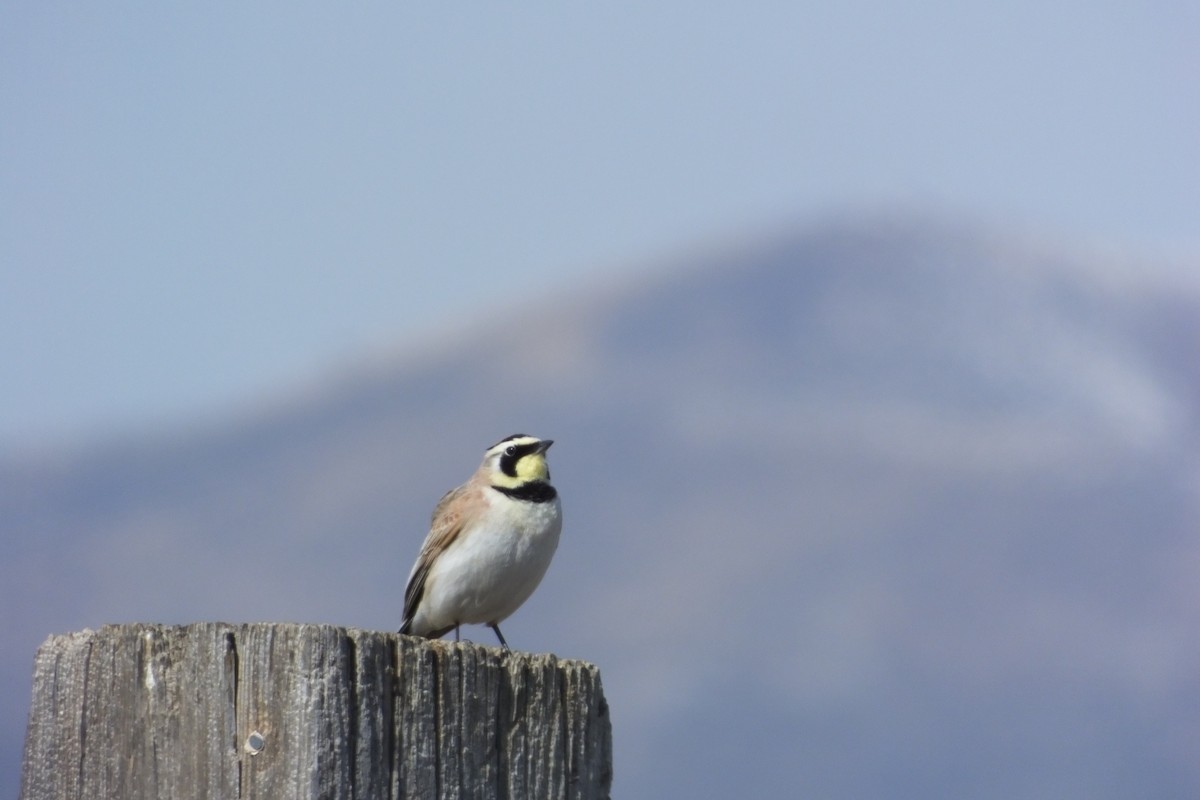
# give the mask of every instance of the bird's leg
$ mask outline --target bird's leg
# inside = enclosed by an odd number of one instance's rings
[[[455,639],[456,643],[460,643],[460,626],[456,624],[454,628],[455,634]]]
[[[496,623],[488,624],[493,630],[496,634],[504,650],[510,650],[510,648]]]

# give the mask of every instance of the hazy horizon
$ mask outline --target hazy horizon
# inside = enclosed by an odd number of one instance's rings
[[[221,415],[378,348],[421,339],[521,297],[545,297],[695,246],[768,228],[866,208],[943,212],[1139,252],[1193,253],[1200,249],[1200,105],[1197,11],[1184,3],[1129,7],[1022,3],[984,9],[938,3],[909,7],[864,2],[817,8],[758,1],[725,9],[673,3],[634,8],[541,4],[462,11],[430,7],[298,8],[277,4],[195,9],[34,4],[10,8],[0,35],[0,182],[0,384],[0,452],[187,424]]]

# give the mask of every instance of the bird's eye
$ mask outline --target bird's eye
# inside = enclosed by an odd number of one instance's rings
[[[511,445],[505,449],[506,455],[511,456],[516,453],[516,447]]]

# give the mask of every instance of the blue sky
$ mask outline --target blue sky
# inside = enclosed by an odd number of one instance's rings
[[[369,352],[434,337],[475,318],[518,317],[535,329],[539,302],[586,281],[600,281],[699,243],[860,208],[901,207],[947,212],[1146,253],[1195,254],[1200,242],[1200,10],[1191,2],[957,4],[801,3],[359,4],[5,4],[0,32],[0,391],[0,453],[215,417],[290,389]]]

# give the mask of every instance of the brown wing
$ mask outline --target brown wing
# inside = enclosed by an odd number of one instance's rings
[[[456,488],[446,493],[437,504],[432,515],[430,531],[424,542],[416,563],[409,577],[405,593],[405,603],[401,633],[410,633],[412,622],[424,593],[425,583],[434,560],[454,541],[462,530],[463,508],[461,504],[455,510],[449,507],[471,487],[467,484]]]

